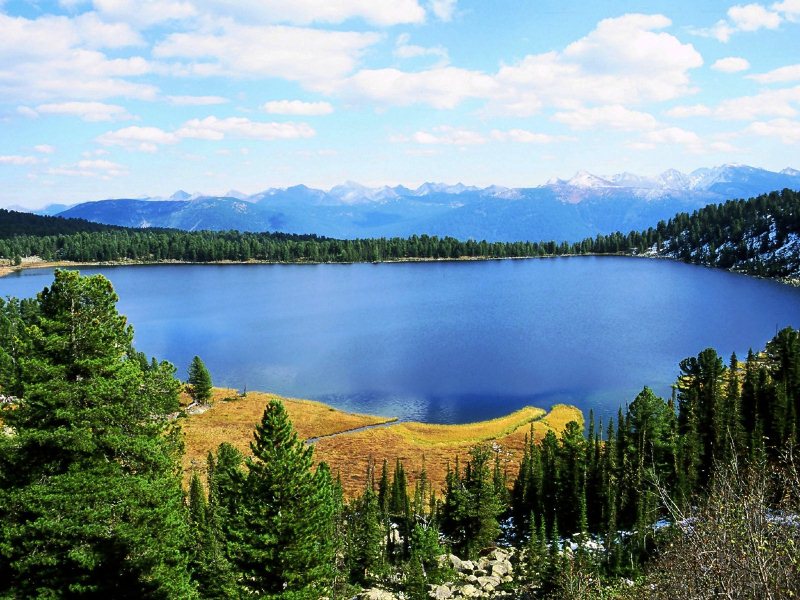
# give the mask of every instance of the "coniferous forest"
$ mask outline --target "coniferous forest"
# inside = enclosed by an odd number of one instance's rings
[[[432,585],[453,580],[456,571],[497,545],[514,547],[509,563],[482,575],[495,593],[524,598],[789,598],[800,594],[800,476],[793,450],[800,437],[800,332],[787,327],[761,351],[725,360],[710,348],[680,362],[674,397],[662,400],[646,387],[609,423],[588,419],[587,432],[573,421],[560,433],[529,440],[516,478],[510,481],[492,447],[474,446],[465,465],[454,460],[443,490],[432,489],[423,470],[411,489],[401,460],[371,467],[363,494],[345,499],[336,476],[323,462],[315,466],[312,447],[299,440],[280,401],[267,404],[246,457],[226,443],[208,456],[203,473],[192,473],[186,490],[181,484],[178,391],[181,385],[171,364],[148,359],[132,347],[133,331],[116,309],[117,297],[106,278],[57,270],[54,282],[34,299],[0,302],[0,387],[3,428],[0,438],[0,597],[215,598],[348,598],[373,585],[410,598],[428,598]]]
[[[221,261],[312,262],[370,262],[396,260],[529,257],[596,254],[615,254],[664,256],[698,264],[734,270],[754,275],[779,278],[797,276],[800,270],[797,252],[783,252],[786,242],[796,243],[800,228],[800,193],[786,189],[747,200],[733,200],[717,205],[710,205],[691,214],[681,213],[644,231],[603,235],[576,242],[561,241],[493,242],[436,237],[424,235],[407,238],[341,240],[308,235],[257,233],[130,229],[95,224],[80,220],[37,216],[0,210],[0,258],[38,256],[46,260],[67,260],[81,262],[134,260],[148,262],[171,261],[208,262]]]

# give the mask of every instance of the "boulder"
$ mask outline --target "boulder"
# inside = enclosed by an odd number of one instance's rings
[[[364,591],[355,597],[359,600],[397,600],[396,596],[390,592],[379,588],[373,588]]]
[[[461,595],[465,598],[472,598],[478,595],[479,591],[474,585],[470,584],[466,584],[459,590]]]
[[[439,600],[446,600],[450,598],[453,594],[451,588],[446,585],[436,585],[438,586],[433,586],[428,595],[432,598]]]

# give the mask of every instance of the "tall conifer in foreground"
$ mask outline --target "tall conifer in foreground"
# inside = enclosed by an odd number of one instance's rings
[[[272,597],[317,598],[326,594],[333,577],[334,552],[333,527],[334,506],[333,487],[329,469],[323,464],[312,472],[312,448],[298,439],[282,403],[274,400],[267,405],[250,447],[254,457],[246,459],[246,473],[242,475],[235,513],[228,517],[229,551],[240,574],[240,584],[250,594]]]
[[[210,400],[212,393],[212,380],[209,372],[201,358],[195,355],[188,369],[188,377],[189,393],[195,403],[201,404],[205,404]]]
[[[186,548],[189,539],[179,475],[180,443],[167,414],[177,409],[178,383],[172,366],[165,362],[145,371],[131,353],[132,329],[116,309],[117,298],[109,281],[101,276],[82,277],[76,272],[56,271],[54,284],[38,295],[39,312],[26,322],[27,347],[20,357],[17,406],[1,416],[14,435],[0,434],[0,597],[66,597],[86,595],[110,598],[193,598],[196,594],[189,579]]]

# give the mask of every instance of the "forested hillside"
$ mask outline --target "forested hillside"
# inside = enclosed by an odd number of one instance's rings
[[[96,232],[120,229],[114,226],[104,225],[77,218],[69,218],[42,216],[3,209],[0,209],[0,239],[29,235],[33,236],[66,235],[81,232]]]
[[[49,219],[0,210],[0,258],[37,255],[46,260],[99,261],[160,261],[169,260],[199,262],[230,261],[305,262],[367,262],[397,260],[524,257],[592,254],[611,254],[660,256],[767,277],[790,278],[800,275],[800,193],[786,189],[747,200],[733,200],[717,205],[710,205],[691,214],[681,213],[644,231],[601,235],[575,243],[547,241],[494,242],[431,237],[426,235],[396,238],[341,240],[315,236],[277,233],[253,233],[110,228],[77,221]],[[16,228],[16,222],[25,224],[21,230]]]

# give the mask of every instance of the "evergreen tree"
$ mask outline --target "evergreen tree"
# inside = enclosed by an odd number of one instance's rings
[[[384,544],[386,527],[373,486],[372,468],[370,467],[364,492],[361,497],[356,499],[351,503],[347,512],[348,528],[347,558],[351,577],[356,583],[367,584],[378,578],[385,571],[385,559]]]
[[[251,444],[252,458],[245,459],[246,471],[241,478],[235,514],[229,516],[229,542],[233,561],[240,574],[240,585],[252,594],[276,597],[317,597],[325,594],[333,577],[333,485],[329,470],[323,465],[312,471],[312,448],[298,439],[282,403],[273,399],[266,407]]]
[[[20,357],[19,400],[14,410],[4,412],[3,419],[16,435],[0,437],[0,595],[19,597],[59,597],[77,595],[122,598],[192,598],[196,593],[189,579],[187,548],[190,538],[179,477],[180,441],[167,415],[178,407],[178,385],[172,366],[164,362],[145,372],[130,353],[133,331],[116,309],[117,295],[103,276],[82,277],[76,272],[56,271],[54,283],[38,295],[39,313],[25,326],[30,345]]]
[[[188,371],[188,381],[187,379],[189,393],[195,403],[202,404],[206,404],[211,397],[212,393],[212,380],[209,372],[205,365],[199,356],[194,356]]]

